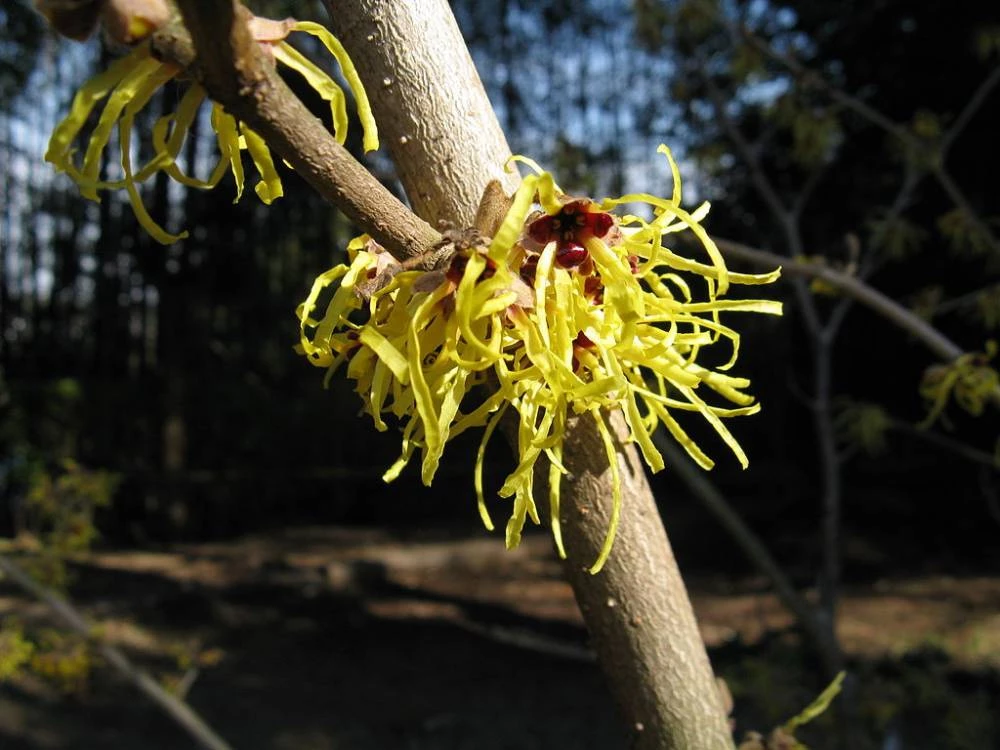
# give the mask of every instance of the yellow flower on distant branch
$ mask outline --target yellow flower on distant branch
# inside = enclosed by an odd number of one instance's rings
[[[951,363],[931,366],[925,371],[920,387],[920,393],[930,405],[928,415],[918,426],[926,429],[941,416],[952,397],[964,410],[974,416],[980,416],[988,402],[997,398],[997,393],[1000,388],[1000,374],[990,363],[996,356],[998,347],[995,341],[986,341],[985,351],[966,353]]]
[[[242,152],[247,151],[260,177],[254,191],[266,205],[283,194],[283,188],[267,145],[257,133],[212,102],[211,122],[220,152],[219,160],[206,179],[193,178],[182,170],[176,158],[207,94],[203,87],[192,81],[173,112],[158,119],[151,131],[152,159],[137,168],[132,164],[132,139],[134,119],[159,89],[171,80],[184,78],[184,69],[153,57],[148,38],[100,74],[88,81],[75,96],[69,114],[53,131],[45,157],[58,171],[65,172],[79,185],[85,198],[99,202],[99,191],[125,189],[138,221],[153,238],[164,244],[186,237],[188,233],[170,234],[155,222],[142,203],[138,186],[160,172],[191,188],[212,189],[229,170],[236,182],[236,202],[241,197],[244,183]],[[335,138],[343,144],[347,137],[348,121],[345,92],[326,73],[285,41],[290,32],[301,32],[317,37],[336,59],[356,101],[364,132],[364,150],[378,149],[377,129],[361,81],[343,47],[325,28],[313,22],[273,21],[254,17],[249,24],[255,39],[280,63],[300,73],[314,90],[330,104]],[[116,180],[102,180],[100,176],[104,154],[117,124],[121,177]],[[88,138],[81,164],[76,159],[76,145],[94,110],[103,102],[103,109]]]
[[[724,298],[731,286],[773,282],[780,272],[756,275],[730,272],[702,224],[708,204],[691,213],[680,207],[680,174],[669,150],[661,146],[673,173],[674,193],[669,200],[639,193],[599,202],[564,195],[551,176],[523,157],[535,173],[525,177],[496,236],[458,249],[444,274],[398,269],[389,282],[369,294],[365,287],[396,262],[367,236],[356,239],[348,247],[350,261],[319,276],[298,312],[301,336],[298,350],[330,376],[344,366],[377,429],[387,430],[386,414],[396,418],[402,431],[402,454],[383,477],[391,482],[418,452],[424,484],[431,484],[447,442],[468,429],[483,428],[473,480],[482,519],[491,530],[482,479],[485,450],[500,420],[510,411],[516,423],[518,461],[498,493],[514,500],[505,535],[508,547],[517,545],[527,518],[540,522],[533,490],[536,465],[543,454],[549,483],[549,516],[558,550],[563,554],[559,510],[565,431],[572,416],[592,414],[607,452],[612,473],[611,520],[604,546],[590,570],[598,572],[610,553],[622,501],[614,443],[606,421],[609,412],[620,410],[647,464],[655,472],[665,467],[651,436],[662,425],[699,465],[710,469],[714,464],[677,421],[679,412],[696,412],[711,425],[745,468],[748,459],[722,419],[756,412],[760,407],[746,391],[748,380],[727,374],[738,358],[739,334],[720,320],[724,312],[781,313],[780,302]],[[702,260],[680,255],[666,245],[670,234],[691,232],[705,251]],[[714,369],[697,363],[701,352],[722,341],[730,347],[728,361]],[[610,212],[627,204],[646,204],[653,218]],[[704,297],[699,299],[690,281],[704,283]]]

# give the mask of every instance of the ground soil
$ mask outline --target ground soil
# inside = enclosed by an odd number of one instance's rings
[[[464,748],[483,750],[547,748],[626,748],[626,741],[590,650],[572,596],[545,535],[527,536],[519,549],[507,553],[497,538],[426,532],[417,537],[359,528],[298,528],[223,543],[174,546],[157,552],[105,551],[92,553],[74,566],[73,602],[102,627],[100,632],[164,682],[185,687],[188,700],[235,748],[289,750]],[[846,589],[838,629],[852,661],[879,691],[862,713],[873,730],[871,747],[1000,747],[1000,729],[989,718],[1000,702],[1000,579],[925,577],[885,579]],[[702,632],[718,671],[727,676],[736,699],[738,729],[766,729],[800,710],[817,691],[815,671],[790,628],[791,621],[763,581],[694,577],[688,580]],[[83,692],[66,696],[50,683],[27,675],[0,688],[0,749],[189,748],[193,743],[107,667],[97,667]],[[969,706],[971,714],[954,719],[965,729],[979,720],[978,734],[952,741],[950,730],[899,723],[919,701],[913,668],[933,686],[948,682],[948,695],[926,697],[930,705]],[[0,614],[37,629],[51,620],[46,608],[0,581]],[[925,744],[900,739],[916,735],[945,738]]]

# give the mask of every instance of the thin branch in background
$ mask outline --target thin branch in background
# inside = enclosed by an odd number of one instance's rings
[[[927,429],[922,429],[901,420],[892,419],[888,425],[889,429],[915,439],[928,443],[965,459],[981,465],[996,472],[1000,472],[1000,463],[995,455],[974,447],[955,439]]]
[[[993,283],[986,286],[952,298],[936,304],[933,308],[933,315],[937,316],[954,312],[970,306],[976,303],[981,296],[1000,292],[1000,283]]]
[[[832,382],[832,343],[840,319],[823,321],[811,291],[803,279],[792,279],[791,286],[799,302],[799,310],[806,328],[812,348],[814,387],[812,412],[821,472],[821,520],[820,529],[822,564],[819,589],[820,603],[815,615],[820,629],[827,633],[822,637],[836,642],[835,626],[838,588],[841,567],[840,552],[841,484],[840,467],[830,409]],[[786,206],[758,156],[751,148],[739,126],[729,114],[723,95],[707,70],[706,59],[699,59],[702,80],[707,90],[718,120],[751,173],[751,180],[784,234],[787,255],[792,258],[801,257],[804,247],[800,215],[794,207]]]
[[[965,354],[965,350],[946,337],[922,318],[855,276],[816,262],[796,260],[730,240],[716,238],[716,243],[726,257],[739,259],[759,266],[773,268],[780,264],[784,273],[821,279],[874,311],[918,340],[940,359],[950,363]]]
[[[699,56],[697,66],[716,115],[716,120],[720,123],[746,164],[750,169],[752,182],[778,221],[784,225],[784,218],[789,214],[789,210],[785,205],[774,186],[773,182],[764,170],[754,149],[727,112],[724,96],[712,78],[706,58]]]
[[[862,100],[832,85],[820,74],[807,68],[792,57],[781,52],[744,25],[737,27],[720,15],[719,20],[727,28],[734,31],[737,38],[741,39],[766,57],[778,63],[789,71],[803,83],[824,93],[836,102],[893,135],[907,145],[914,148],[922,148],[924,144],[905,128],[896,123]]]
[[[897,220],[911,203],[913,198],[913,194],[925,174],[916,168],[912,161],[907,160],[904,164],[904,170],[903,179],[895,198],[878,227],[871,235],[868,243],[871,249],[878,249],[885,239],[890,222]],[[877,260],[880,256],[876,253],[869,252],[864,255],[857,275],[863,280],[869,279],[881,265]]]
[[[992,519],[1000,526],[1000,493],[998,493],[996,485],[994,481],[997,468],[995,464],[991,470],[986,468],[982,468],[979,474],[979,479],[980,489],[986,501],[988,511]]]
[[[951,128],[937,144],[922,140],[907,128],[895,122],[859,98],[833,85],[818,73],[809,69],[790,56],[779,51],[744,25],[739,27],[736,32],[745,41],[762,54],[781,65],[806,84],[819,90],[835,101],[898,139],[907,149],[916,154],[925,153],[930,147],[937,152],[929,169],[956,207],[962,211],[980,235],[986,239],[995,251],[1000,252],[1000,242],[987,223],[975,212],[966,196],[945,168],[944,163],[948,150],[1000,81],[1000,68],[993,69],[976,90]],[[720,15],[719,20],[727,29],[732,29],[734,24]]]
[[[188,704],[166,690],[146,672],[132,663],[119,649],[109,644],[98,641],[93,645],[109,664],[130,682],[167,716],[192,737],[199,746],[208,750],[232,750],[230,745],[217,734]],[[48,606],[60,621],[70,630],[93,642],[93,628],[77,610],[67,601],[37,582],[15,562],[5,555],[0,555],[0,573],[29,594]]]
[[[968,124],[978,112],[994,89],[1000,82],[1000,65],[992,70],[988,76],[984,79],[968,101],[962,111],[942,138],[939,146],[943,161],[950,148]]]
[[[826,671],[829,675],[836,675],[843,667],[843,655],[835,638],[821,627],[813,607],[797,590],[756,534],[742,519],[703,471],[690,460],[673,440],[658,432],[653,438],[671,471],[681,479],[695,497],[727,532],[753,565],[770,581],[780,601],[792,614],[821,657]]]

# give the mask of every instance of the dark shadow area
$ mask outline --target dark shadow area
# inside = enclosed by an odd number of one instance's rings
[[[527,538],[524,551],[506,554],[496,539],[464,538],[452,532],[399,540],[383,532],[312,527],[234,542],[151,552],[106,552],[74,567],[73,599],[102,627],[102,632],[161,680],[178,675],[178,644],[220,650],[219,663],[201,669],[187,696],[191,703],[235,748],[270,750],[324,748],[626,748],[626,741],[568,592],[543,535]],[[996,747],[1000,736],[992,711],[1000,697],[1000,679],[994,670],[962,668],[955,658],[956,644],[923,636],[900,656],[861,654],[850,658],[864,695],[862,718],[871,749],[893,738],[916,750]],[[796,633],[769,614],[766,586],[696,577],[691,589],[714,664],[734,695],[737,732],[775,727],[809,703],[822,687]],[[106,667],[96,668],[85,692],[64,697],[35,679],[0,688],[0,746],[14,750],[46,748],[190,748],[190,740]],[[994,588],[956,579],[951,583],[930,581],[845,591],[845,633],[877,624],[903,638],[900,611],[926,611],[928,601],[952,600],[948,617],[981,622],[980,638],[992,637],[1000,602]],[[3,586],[0,597],[9,613],[40,626],[44,611]],[[832,713],[799,733],[812,749],[826,749],[834,720]]]

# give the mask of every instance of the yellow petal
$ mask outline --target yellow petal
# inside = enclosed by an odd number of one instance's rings
[[[323,26],[314,22],[300,21],[295,24],[294,30],[304,32],[317,37],[337,60],[343,75],[354,96],[358,115],[363,127],[363,147],[366,152],[378,149],[379,145],[377,126],[367,95],[354,65],[341,43]]]

